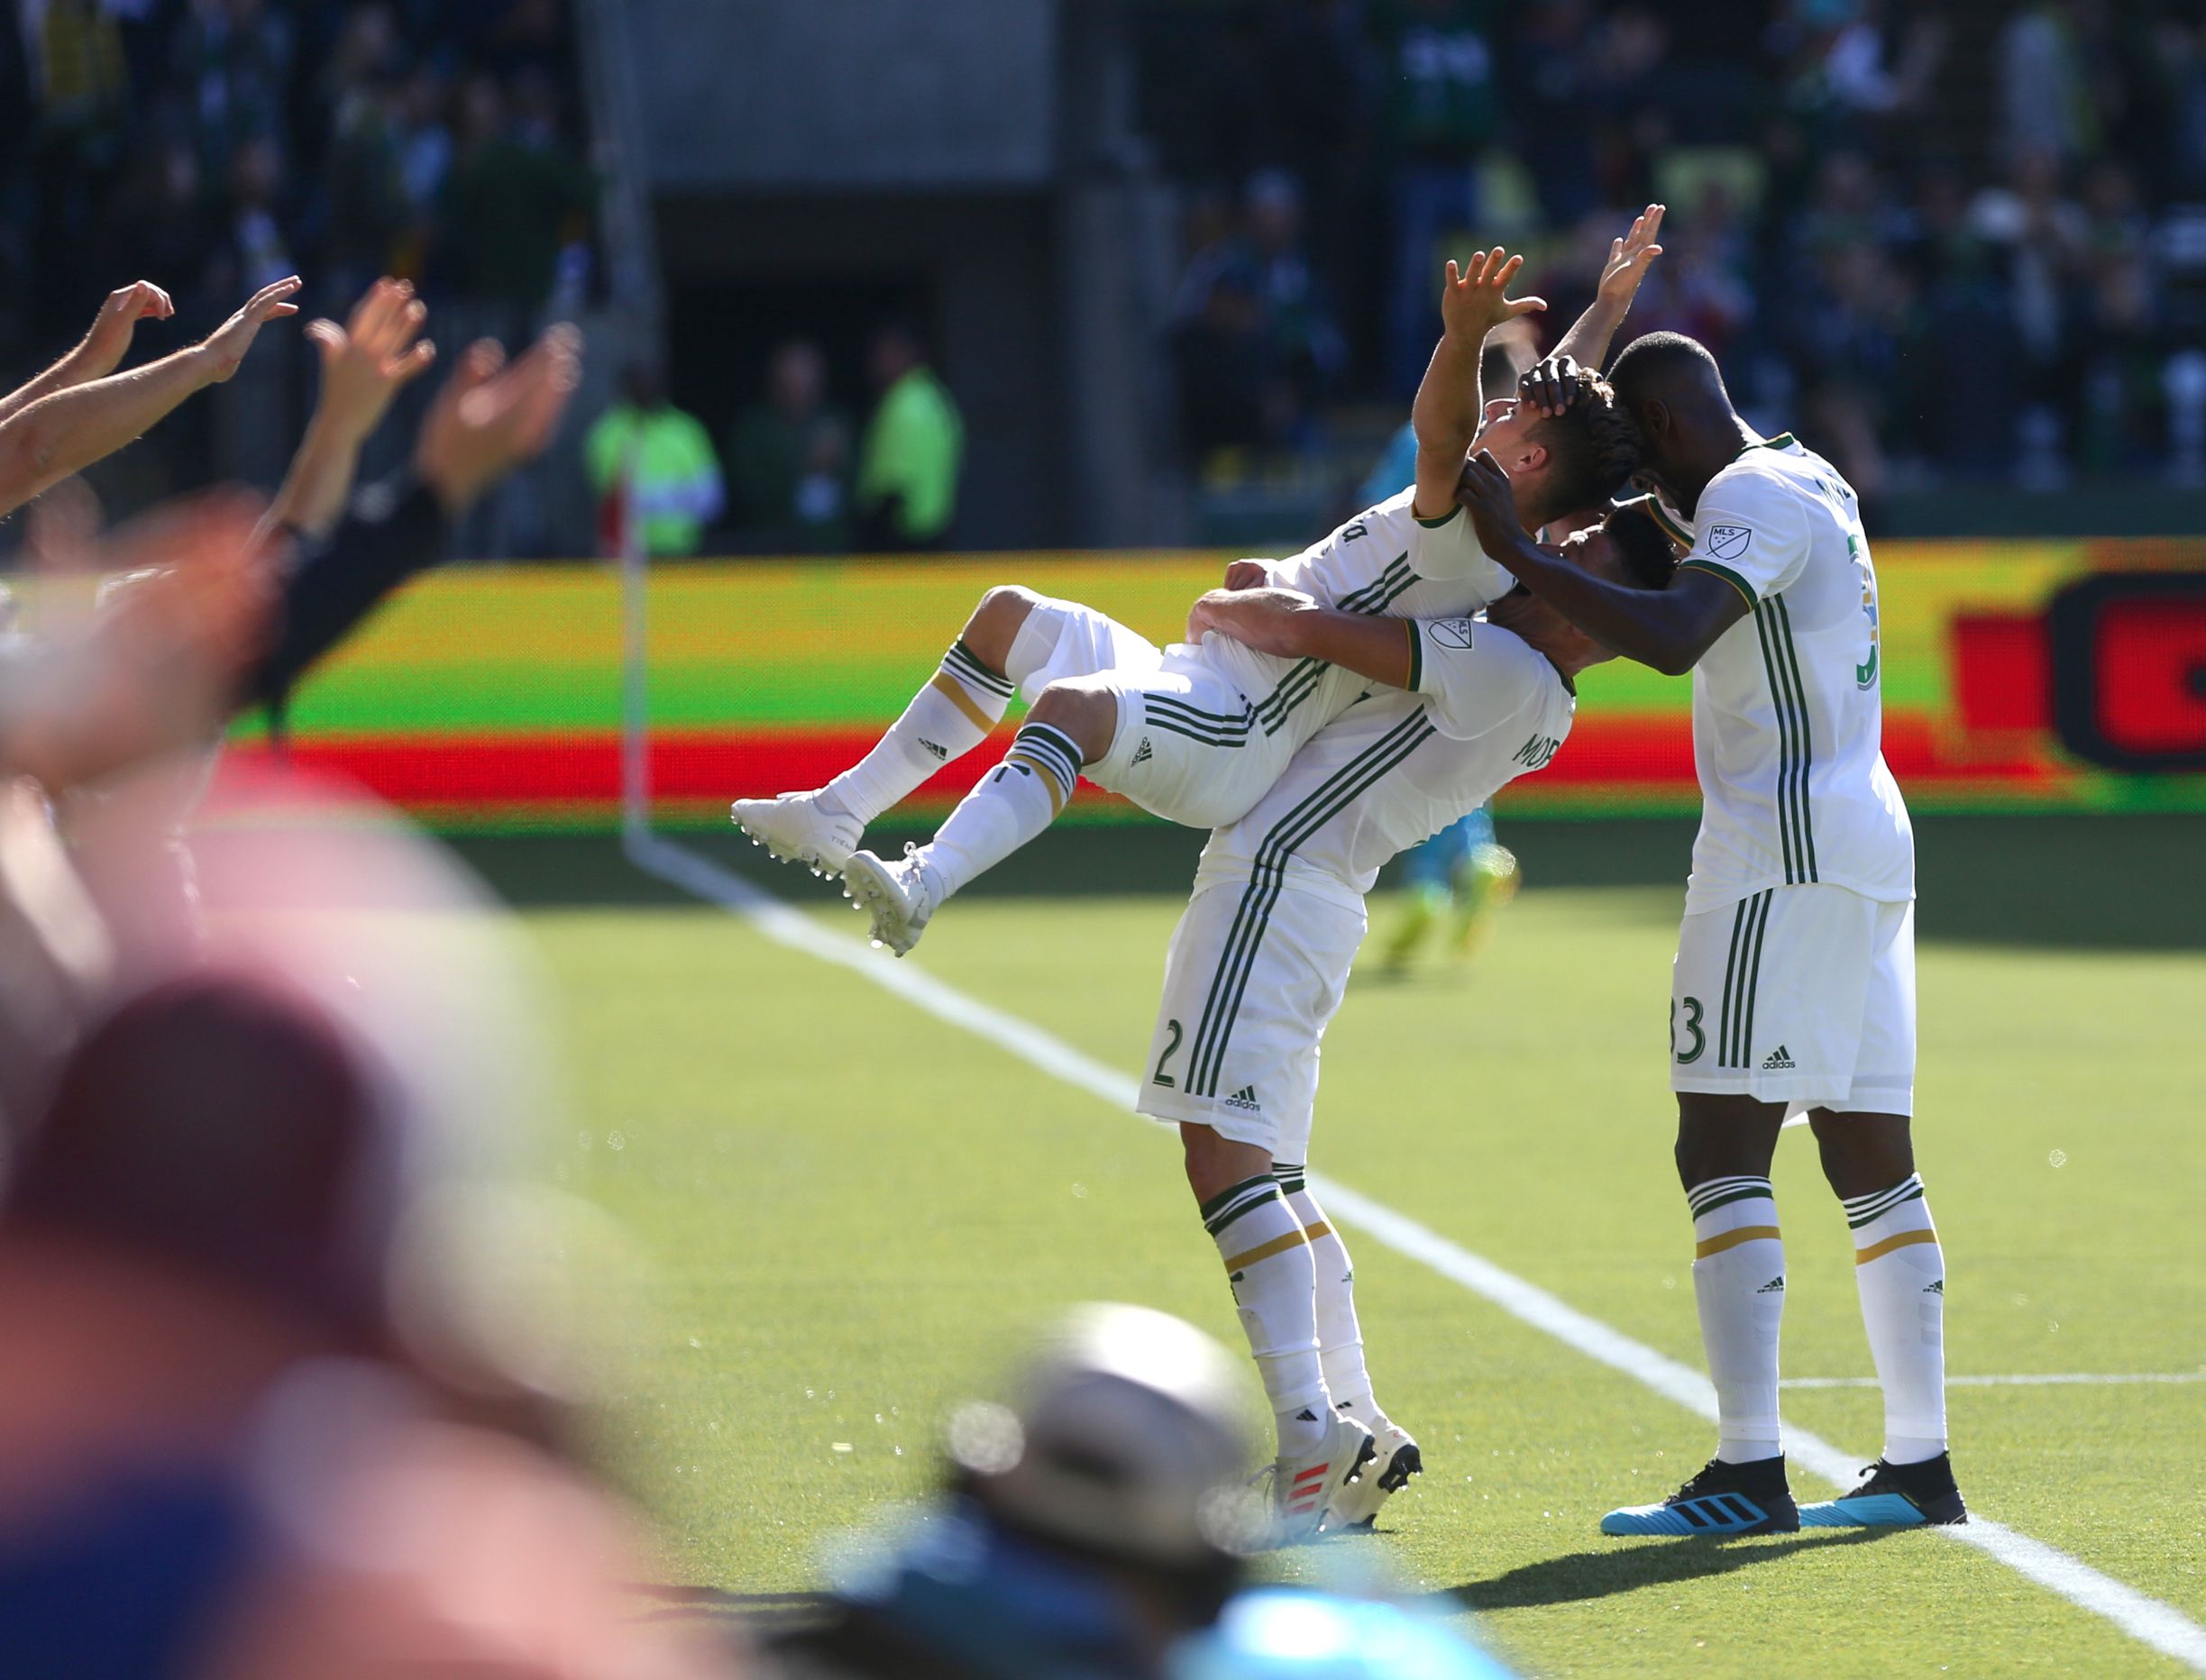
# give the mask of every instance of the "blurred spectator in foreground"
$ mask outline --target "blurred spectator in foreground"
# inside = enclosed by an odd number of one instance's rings
[[[768,552],[812,552],[838,551],[846,545],[849,428],[846,417],[828,404],[826,360],[814,343],[799,340],[782,344],[772,359],[763,397],[742,411],[729,432],[725,455],[736,525],[747,546]]]
[[[1506,1673],[1436,1623],[1383,1602],[1304,1590],[1242,1591],[1249,1555],[1269,1540],[1268,1499],[1243,1481],[1251,1440],[1238,1362],[1193,1326],[1145,1308],[1094,1304],[1070,1312],[1016,1374],[1011,1404],[968,1403],[950,1420],[947,1483],[938,1499],[846,1567],[819,1624],[782,1633],[764,1656],[787,1680],[1506,1680]]]
[[[645,552],[653,557],[684,557],[697,554],[705,528],[719,516],[726,501],[720,465],[702,424],[670,402],[656,368],[636,362],[622,372],[622,399],[599,417],[587,433],[583,450],[591,488],[600,499],[600,552],[615,555],[622,552],[627,519],[636,520]]]
[[[684,1630],[636,1619],[631,1590],[650,1568],[629,1517],[560,1447],[566,1408],[586,1392],[570,1331],[521,1279],[556,1283],[551,1258],[579,1240],[603,1262],[606,1242],[585,1211],[512,1181],[508,1132],[551,1088],[504,931],[486,904],[426,845],[348,812],[293,804],[255,807],[256,830],[232,833],[219,875],[224,942],[203,964],[128,990],[73,1055],[0,1193],[0,1337],[40,1353],[0,1393],[0,1642],[10,1672],[105,1680],[347,1680],[491,1670],[517,1678],[728,1675],[728,1659]]]
[[[947,538],[955,516],[964,444],[963,422],[951,395],[928,365],[915,333],[906,326],[890,325],[877,333],[870,352],[870,372],[882,395],[861,439],[856,484],[856,510],[859,546],[872,552],[917,551],[939,547]]]

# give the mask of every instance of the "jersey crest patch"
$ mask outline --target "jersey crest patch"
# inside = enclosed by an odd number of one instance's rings
[[[1753,534],[1749,527],[1727,525],[1718,525],[1710,526],[1707,534],[1710,553],[1713,558],[1726,562],[1739,558],[1749,547]]]
[[[1457,617],[1434,622],[1430,629],[1433,639],[1442,646],[1467,650],[1473,646],[1474,621],[1469,617]]]

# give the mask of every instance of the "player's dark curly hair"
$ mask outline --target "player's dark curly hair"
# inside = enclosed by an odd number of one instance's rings
[[[1616,543],[1627,580],[1635,587],[1658,590],[1667,587],[1676,571],[1677,558],[1671,540],[1642,502],[1627,503],[1614,509],[1605,519],[1603,528]]]
[[[1549,489],[1551,516],[1603,506],[1616,495],[1641,467],[1643,443],[1636,425],[1620,403],[1609,383],[1596,373],[1581,370],[1577,377],[1581,394],[1561,415],[1542,418],[1531,434],[1550,451],[1552,476]]]

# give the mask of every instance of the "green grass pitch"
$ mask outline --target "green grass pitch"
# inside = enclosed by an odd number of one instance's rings
[[[623,1312],[620,1388],[606,1449],[658,1519],[679,1577],[745,1595],[813,1589],[834,1539],[928,1489],[939,1420],[1050,1308],[1088,1297],[1139,1301],[1182,1313],[1237,1346],[1231,1303],[1165,1136],[839,970],[771,945],[733,917],[635,876],[603,843],[478,843],[474,858],[523,908],[560,994],[574,1098],[550,1171],[617,1215],[648,1262],[647,1312]],[[1954,1374],[2206,1373],[2205,931],[2199,925],[2206,824],[2162,820],[1953,820],[1924,827],[1918,1154],[1950,1258],[1949,1355]],[[2176,1675],[2180,1666],[1985,1557],[1932,1535],[1789,1537],[1723,1545],[1602,1539],[1594,1522],[1609,1504],[1658,1496],[1699,1465],[1712,1441],[1703,1422],[1350,1228],[1371,1362],[1385,1402],[1425,1444],[1427,1476],[1388,1507],[1382,1533],[1277,1560],[1286,1575],[1372,1568],[1467,1614],[1506,1657],[1540,1675]],[[1670,1163],[1662,1017],[1689,826],[1607,823],[1517,826],[1529,885],[1478,964],[1390,985],[1361,972],[1326,1044],[1314,1164],[1696,1369],[1689,1226]],[[2206,1621],[2206,1383],[1954,1389],[1956,1464],[1973,1507]],[[1143,1049],[1190,838],[1111,827],[1052,835],[1004,882],[946,911],[913,962],[1129,1072]],[[1784,1334],[1789,1376],[1866,1375],[1846,1234],[1802,1131],[1791,1131],[1775,1168],[1792,1270]],[[1789,1389],[1796,1423],[1872,1457],[1881,1421],[1873,1391]],[[856,918],[803,879],[767,880],[855,936]]]

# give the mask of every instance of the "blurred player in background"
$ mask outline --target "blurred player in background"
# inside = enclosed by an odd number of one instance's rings
[[[1911,1526],[1967,1520],[1947,1454],[1943,1328],[1945,1268],[1910,1141],[1916,1055],[1913,835],[1905,804],[1882,755],[1878,584],[1854,490],[1830,463],[1788,434],[1764,440],[1736,414],[1714,357],[1695,339],[1657,332],[1627,345],[1612,370],[1617,390],[1644,434],[1656,511],[1691,548],[1669,589],[1652,593],[1621,589],[1556,562],[1519,536],[1506,475],[1482,455],[1465,467],[1461,493],[1482,534],[1525,585],[1616,652],[1671,674],[1692,671],[1696,765],[1705,801],[1672,980],[1671,1081],[1678,1100],[1677,1165],[1695,1226],[1695,1294],[1720,1414],[1717,1451],[1702,1471],[1661,1503],[1611,1511],[1601,1526],[1614,1534],[1726,1535],[1826,1526]],[[1806,1111],[1854,1239],[1857,1294],[1885,1401],[1885,1450],[1860,1484],[1842,1498],[1799,1509],[1789,1489],[1780,1429],[1778,1349],[1787,1273],[1769,1166],[1788,1111]],[[1527,400],[1549,407],[1574,398],[1575,370],[1544,364],[1527,379]]]

